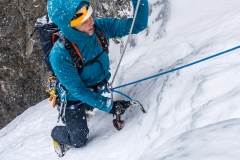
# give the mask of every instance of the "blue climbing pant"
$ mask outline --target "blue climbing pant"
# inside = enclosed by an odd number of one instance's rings
[[[78,148],[84,146],[86,143],[88,139],[88,135],[89,131],[87,124],[85,109],[85,106],[83,105],[71,110],[67,108],[65,112],[66,126],[55,126],[52,131],[51,135],[53,139],[54,140],[61,144],[66,144],[70,146]]]

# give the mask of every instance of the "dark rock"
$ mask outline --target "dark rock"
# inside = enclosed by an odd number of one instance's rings
[[[31,1],[27,0],[23,1],[13,0],[6,0],[4,1],[0,1],[0,16],[1,20],[0,29],[0,73],[0,128],[4,127],[4,126],[29,107],[47,98],[44,85],[47,78],[47,70],[42,61],[42,52],[39,44],[38,35],[35,33],[32,39],[28,36],[33,32],[35,20],[40,17],[46,14],[46,1],[40,0]]]
[[[35,32],[31,38],[29,37],[35,28],[34,25],[36,19],[45,15],[46,11],[47,0],[0,0],[0,17],[1,21],[0,26],[0,96],[0,129],[2,128],[17,116],[19,115],[29,107],[38,103],[48,97],[45,91],[47,81],[49,73],[45,65],[42,60],[42,51],[37,31]],[[117,10],[123,10],[130,9],[130,0],[123,1],[121,0],[114,1],[104,0],[95,1],[91,0],[91,2],[95,11],[95,16],[100,17],[114,17],[123,18],[127,16],[127,14],[118,15]],[[103,1],[110,6],[109,9],[105,8],[102,4]]]

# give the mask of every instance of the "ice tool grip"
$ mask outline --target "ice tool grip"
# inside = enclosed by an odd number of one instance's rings
[[[116,119],[113,120],[113,124],[115,128],[119,131],[123,128],[124,122],[125,121],[121,120],[121,116],[119,113],[117,116],[116,114]]]

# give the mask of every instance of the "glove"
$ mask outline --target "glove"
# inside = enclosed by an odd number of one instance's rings
[[[112,115],[117,115],[122,114],[120,115],[124,114],[125,110],[130,106],[132,105],[130,101],[120,100],[116,100],[118,101],[114,101],[113,104],[111,111],[108,113],[114,114]]]

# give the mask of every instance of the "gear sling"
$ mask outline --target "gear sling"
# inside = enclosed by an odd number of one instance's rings
[[[43,56],[44,56],[43,60],[48,68],[52,73],[52,74],[49,79],[49,86],[47,90],[46,90],[50,95],[49,100],[52,101],[52,107],[55,107],[57,102],[59,98],[57,92],[56,93],[57,78],[54,74],[54,72],[49,61],[49,55],[54,44],[59,38],[61,40],[60,41],[67,50],[69,53],[71,57],[75,67],[78,69],[78,74],[80,75],[84,67],[85,66],[90,65],[97,61],[97,60],[104,52],[109,53],[108,45],[109,46],[108,40],[102,30],[95,26],[96,30],[96,34],[98,39],[98,41],[103,49],[101,53],[98,54],[95,58],[91,60],[86,63],[83,62],[82,56],[78,48],[74,43],[69,41],[61,32],[56,24],[55,24],[49,19],[48,15],[42,17],[37,19],[35,26],[38,31],[43,52]],[[60,88],[61,90],[61,85]]]

